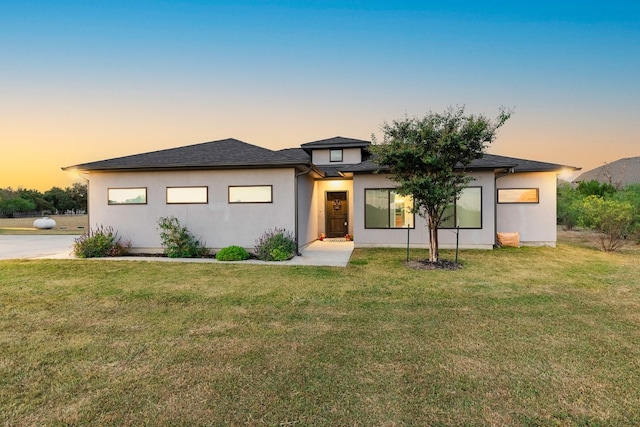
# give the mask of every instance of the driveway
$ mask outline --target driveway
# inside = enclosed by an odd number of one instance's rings
[[[76,258],[71,254],[74,240],[79,236],[71,235],[0,235],[0,260],[5,259],[63,259]],[[288,261],[267,263],[277,265],[305,265],[346,267],[354,247],[353,242],[316,241],[301,249],[302,256],[297,256]],[[221,262],[207,258],[197,258],[193,259],[154,257],[119,257],[108,259],[113,260],[183,262]],[[253,263],[268,264],[262,261],[242,261],[242,263]]]
[[[74,258],[71,254],[73,243],[78,236],[74,235],[3,235],[0,235],[0,259],[33,259],[46,258],[57,259]]]

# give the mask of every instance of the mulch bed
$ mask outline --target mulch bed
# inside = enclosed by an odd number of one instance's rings
[[[409,268],[421,270],[457,270],[462,268],[462,264],[446,260],[440,260],[436,262],[432,262],[428,260],[414,260],[412,261],[404,262],[404,265]]]
[[[169,257],[166,254],[162,253],[129,253],[125,255],[122,256],[129,257],[161,257],[165,258]],[[198,257],[195,258],[202,258],[215,259],[215,255],[211,254],[210,254]]]

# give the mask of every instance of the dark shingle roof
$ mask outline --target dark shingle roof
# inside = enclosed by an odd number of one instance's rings
[[[311,156],[307,152],[300,148],[285,148],[287,149],[282,149],[277,152],[281,153],[291,158],[299,161],[308,162],[311,160]]]
[[[330,138],[316,141],[314,141],[301,144],[302,149],[309,152],[313,149],[343,148],[365,148],[371,145],[370,141],[362,140],[338,136]]]
[[[574,182],[585,182],[595,180],[601,183],[607,183],[619,188],[623,188],[629,184],[636,183],[640,183],[640,156],[636,157],[624,158],[585,172],[575,179]]]
[[[529,160],[525,159],[502,156],[490,154],[486,154],[480,159],[474,160],[467,166],[466,170],[490,169],[503,168],[514,168],[514,172],[538,172],[559,171],[565,169],[570,169],[579,170],[579,168],[552,163]]]
[[[221,140],[139,154],[65,167],[63,170],[76,169],[89,171],[94,170],[135,170],[172,169],[196,169],[256,167],[274,167],[305,164],[310,161],[299,156],[293,156],[289,153],[277,152],[231,138]]]
[[[468,171],[479,170],[509,169],[513,168],[515,172],[535,172],[558,171],[567,168],[576,170],[580,169],[570,166],[565,166],[557,164],[542,162],[496,155],[486,154],[482,158],[473,161],[464,169]],[[340,171],[345,172],[360,173],[378,171],[384,171],[388,169],[387,167],[379,167],[373,160],[369,159],[359,164],[354,165],[350,165],[340,169]]]
[[[63,170],[77,169],[86,171],[131,170],[203,169],[302,166],[312,167],[315,172],[330,178],[340,176],[340,172],[363,173],[387,169],[381,168],[368,157],[369,141],[340,137],[335,137],[303,144],[301,148],[286,149],[274,151],[231,138],[227,139],[127,156],[64,167]],[[474,161],[466,167],[466,170],[488,170],[513,168],[515,172],[529,172],[558,171],[564,168],[573,168],[561,165],[495,155],[485,154],[482,158]],[[320,168],[311,165],[310,149],[333,148],[339,147],[363,147],[363,160],[360,164],[328,166]]]

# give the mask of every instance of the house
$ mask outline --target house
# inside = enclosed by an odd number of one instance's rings
[[[301,247],[317,239],[323,233],[330,237],[354,236],[355,247],[400,247],[406,245],[408,233],[413,247],[428,247],[429,234],[424,219],[411,213],[412,199],[395,193],[394,183],[369,157],[370,141],[341,137],[303,143],[299,148],[274,151],[234,139],[227,139],[64,167],[85,174],[89,183],[89,222],[91,226],[111,226],[132,243],[132,252],[158,252],[162,250],[158,227],[159,217],[174,216],[214,251],[232,244],[251,248],[264,232],[275,227],[286,229],[294,233]],[[556,245],[556,175],[565,167],[561,165],[487,154],[466,167],[465,171],[473,180],[450,209],[451,216],[439,229],[440,247],[454,247],[459,226],[459,247],[490,249],[495,245],[497,232],[519,232],[522,245]]]
[[[640,156],[637,157],[623,158],[583,173],[572,182],[587,182],[592,180],[596,180],[602,184],[609,184],[618,189],[622,189],[631,184],[640,184]]]

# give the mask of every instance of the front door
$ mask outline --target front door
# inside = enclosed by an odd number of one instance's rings
[[[343,191],[338,192],[327,192],[326,195],[326,209],[325,209],[327,237],[344,237],[348,232],[348,205],[347,192]]]

